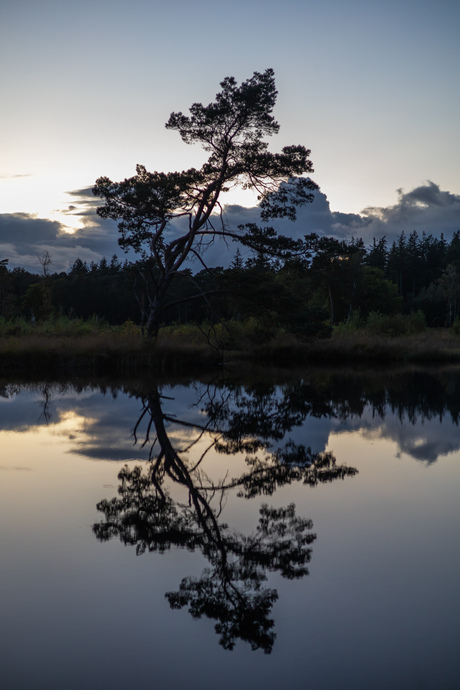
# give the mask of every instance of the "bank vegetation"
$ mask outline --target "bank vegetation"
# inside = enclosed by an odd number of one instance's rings
[[[60,317],[35,324],[20,319],[11,321],[0,320],[0,370],[4,373],[19,371],[37,372],[41,370],[66,371],[121,372],[196,371],[237,361],[290,365],[315,363],[329,365],[353,363],[450,362],[460,361],[460,321],[456,320],[451,328],[427,328],[422,314],[386,316],[372,312],[365,324],[350,323],[336,326],[328,337],[300,337],[279,326],[268,326],[262,319],[250,318],[243,321],[231,320],[215,324],[206,323],[200,324],[170,325],[162,328],[155,342],[145,338],[140,327],[130,320],[116,327],[98,319],[83,320]]]

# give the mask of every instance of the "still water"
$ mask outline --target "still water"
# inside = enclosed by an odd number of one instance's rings
[[[220,373],[197,381],[146,381],[0,382],[0,687],[5,690],[165,688],[309,688],[313,690],[416,688],[443,690],[460,688],[460,370],[379,372],[327,371]]]

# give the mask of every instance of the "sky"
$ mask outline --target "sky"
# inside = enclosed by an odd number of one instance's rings
[[[342,237],[361,236],[367,241],[385,234],[390,239],[404,230],[449,235],[460,228],[460,91],[458,78],[460,63],[460,3],[456,0],[335,0],[235,1],[137,0],[122,3],[115,0],[2,0],[0,7],[0,90],[2,97],[0,131],[0,257],[39,273],[39,255],[47,249],[52,257],[54,270],[66,270],[77,257],[89,262],[118,252],[116,225],[98,220],[90,188],[102,174],[118,181],[134,174],[137,162],[151,170],[168,171],[200,166],[206,157],[199,147],[185,145],[177,133],[163,128],[172,111],[187,111],[192,102],[212,102],[223,78],[232,75],[239,81],[273,67],[279,96],[274,113],[282,129],[269,145],[274,152],[291,143],[310,147],[315,179],[321,189],[312,205],[301,210],[297,224],[281,229],[296,237],[313,231]],[[229,222],[243,222],[258,215],[253,195],[236,191],[225,200]],[[215,249],[215,259],[220,264],[222,247]]]

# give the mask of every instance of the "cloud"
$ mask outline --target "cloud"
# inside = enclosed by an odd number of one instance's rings
[[[69,205],[68,209],[69,213],[78,217],[90,217],[95,220],[99,220],[96,211],[98,206],[102,204],[101,200],[94,197],[92,193],[92,187],[79,188],[81,189],[66,192],[67,195],[73,197],[73,204]]]
[[[67,271],[77,258],[88,262],[99,261],[102,256],[110,257],[114,254],[122,254],[117,242],[117,229],[115,223],[108,221],[100,221],[93,211],[85,207],[79,213],[87,222],[72,234],[65,231],[65,225],[59,221],[39,218],[28,213],[0,214],[0,259],[9,259],[9,268],[21,267],[34,273],[42,272],[38,256],[49,250],[52,260],[52,271]]]
[[[403,230],[408,234],[413,231],[422,232],[438,236],[442,233],[449,236],[455,231],[460,229],[460,196],[447,191],[442,191],[438,185],[428,180],[424,185],[415,188],[406,194],[401,189],[397,190],[398,200],[395,205],[385,208],[367,207],[362,212],[362,216],[367,221],[366,230],[367,239],[373,236],[379,237],[386,235],[388,239],[400,235]]]
[[[58,237],[61,227],[59,223],[55,221],[37,218],[31,215],[23,213],[17,213],[13,214],[4,214],[0,215],[0,244],[12,244],[18,249],[34,246],[37,242],[41,243],[46,242],[54,242]]]
[[[68,192],[72,202],[59,213],[59,221],[45,219],[22,213],[0,215],[0,258],[8,258],[10,267],[21,266],[33,272],[41,272],[38,256],[46,250],[52,255],[52,271],[65,271],[79,258],[89,263],[116,254],[120,257],[135,258],[134,254],[125,255],[118,245],[118,233],[116,222],[99,218],[96,211],[102,201],[94,198],[90,186]],[[413,231],[439,236],[442,232],[448,240],[454,231],[460,229],[460,195],[441,190],[434,182],[429,181],[407,192],[397,189],[397,203],[387,207],[366,207],[360,214],[346,213],[331,210],[326,194],[320,191],[316,192],[312,203],[298,209],[296,223],[283,219],[271,223],[279,232],[288,236],[300,238],[307,234],[314,233],[345,239],[362,237],[367,245],[375,238],[387,237],[389,244],[403,232],[409,234]],[[247,208],[237,205],[226,205],[223,211],[223,218],[228,227],[235,230],[241,225],[252,222],[261,224],[258,207]],[[236,244],[218,239],[208,245],[205,255],[207,264],[211,266],[228,266],[236,250]],[[80,226],[72,235],[65,231],[66,219],[78,220]],[[201,266],[196,259],[193,267],[198,271]],[[243,250],[243,256],[248,255],[250,250]],[[177,229],[183,227],[178,222]]]
[[[378,239],[385,236],[390,243],[404,231],[408,236],[414,229],[421,235],[423,231],[438,237],[442,232],[448,240],[454,231],[460,229],[460,196],[443,190],[436,184],[428,180],[426,183],[405,194],[401,189],[397,190],[398,199],[396,204],[388,207],[367,207],[359,214],[332,211],[326,193],[319,191],[315,192],[313,202],[297,209],[297,219],[294,223],[286,219],[278,220],[262,225],[272,225],[280,233],[293,238],[300,238],[311,233],[316,233],[321,236],[331,236],[341,239],[362,238],[367,245],[371,244],[374,237]],[[226,205],[224,209],[224,220],[228,227],[235,229],[241,224],[254,223],[261,224],[258,207],[246,208],[235,205]],[[229,250],[223,241],[212,244],[206,254],[208,265],[224,265]],[[236,245],[230,242],[231,257],[236,250]],[[249,250],[242,251],[243,256],[249,254]]]
[[[396,205],[385,207],[368,207],[362,210],[360,214],[344,213],[331,210],[326,194],[320,191],[316,192],[312,203],[298,209],[296,223],[285,220],[273,222],[274,227],[282,233],[292,237],[301,237],[306,234],[315,233],[322,235],[330,235],[340,238],[362,237],[367,242],[385,235],[389,241],[400,235],[403,230],[407,235],[414,230],[438,236],[442,233],[450,234],[460,228],[460,196],[443,190],[436,184],[428,180],[426,183],[405,194],[401,189],[397,190],[398,198]],[[228,223],[236,227],[239,223],[260,222],[257,208],[247,209],[237,206],[226,206],[225,217]]]

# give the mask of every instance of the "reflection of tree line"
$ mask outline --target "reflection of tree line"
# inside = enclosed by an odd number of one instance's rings
[[[413,423],[450,414],[453,422],[458,425],[460,417],[460,370],[449,368],[438,370],[428,369],[398,370],[381,368],[367,371],[343,368],[339,371],[322,368],[301,373],[293,384],[280,381],[288,397],[296,404],[301,404],[302,414],[317,417],[334,417],[345,420],[350,416],[361,416],[369,406],[373,414],[383,418],[388,413],[393,413]],[[117,384],[113,378],[98,379],[85,382],[83,378],[69,384],[67,380],[58,384],[41,382],[27,384],[0,380],[0,397],[9,398],[16,396],[23,390],[43,394],[45,387],[52,396],[71,390],[80,393],[89,389],[116,397],[120,393],[139,395],[144,384],[139,380],[133,385],[124,380]],[[253,387],[259,397],[265,389],[266,399],[270,398],[275,387],[257,385]]]
[[[406,420],[413,424],[436,418],[442,419],[446,414],[450,414],[453,423],[458,424],[460,416],[460,369],[448,369],[435,371],[415,369],[411,370],[384,370],[367,372],[349,370],[344,373],[316,371],[309,379],[308,387],[312,390],[306,394],[312,402],[313,414],[321,411],[321,404],[329,406],[329,415],[345,420],[351,416],[362,416],[366,408],[370,408],[373,414],[383,419],[388,413],[396,414],[401,421]]]
[[[180,419],[163,411],[164,400],[156,387],[144,398],[142,411],[133,431],[136,441],[142,422],[147,424],[143,444],[150,444],[150,460],[146,468],[122,468],[117,498],[100,501],[98,508],[104,515],[104,520],[93,527],[97,538],[104,541],[116,536],[125,544],[134,545],[138,554],[148,551],[164,551],[173,546],[199,550],[210,564],[199,578],[185,577],[178,590],[165,594],[172,608],[187,607],[193,617],[208,616],[216,621],[215,628],[223,648],[232,649],[237,638],[247,641],[253,649],[261,648],[269,654],[274,641],[273,620],[268,617],[278,592],[263,586],[268,571],[276,571],[286,578],[296,578],[307,575],[312,543],[317,536],[311,532],[312,522],[296,515],[294,504],[278,509],[262,504],[256,531],[249,535],[233,532],[221,520],[222,507],[228,490],[236,489],[246,498],[271,494],[280,486],[299,480],[311,486],[357,473],[354,468],[337,465],[331,453],[314,454],[304,445],[283,439],[294,426],[300,425],[311,409],[310,405],[294,386],[281,393],[265,386],[242,390],[237,385],[220,388],[207,386],[199,401],[203,424]],[[216,481],[210,480],[203,467],[211,449],[221,454],[244,453],[247,469],[240,476]],[[186,446],[176,441],[169,431],[171,426],[187,428],[194,435]],[[186,489],[187,499],[184,504],[174,500],[166,485],[167,480]]]

